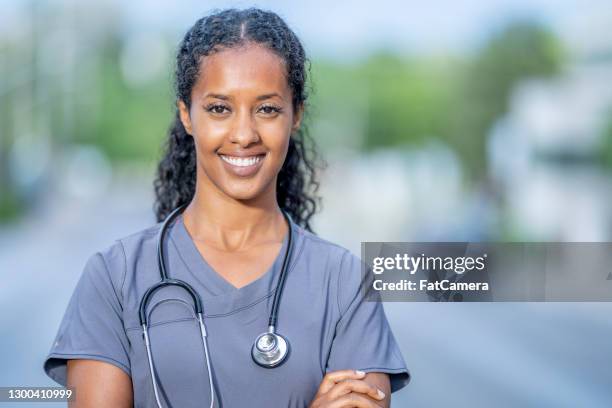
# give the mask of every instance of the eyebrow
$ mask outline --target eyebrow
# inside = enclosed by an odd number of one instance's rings
[[[232,99],[228,96],[223,94],[209,93],[204,96],[204,98],[205,98],[209,97],[224,100],[229,100]],[[282,96],[277,93],[271,93],[267,94],[262,94],[255,99],[259,101],[271,98],[276,96],[280,98],[282,101]]]
[[[266,94],[258,96],[256,99],[259,100],[263,100],[271,98],[275,96],[279,97],[282,101],[283,98],[277,93],[269,93],[271,94]]]
[[[204,98],[205,98],[209,97],[223,100],[227,100],[231,99],[227,96],[222,94],[209,93],[204,96]]]

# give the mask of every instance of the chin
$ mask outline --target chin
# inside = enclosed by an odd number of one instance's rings
[[[226,186],[223,190],[228,196],[236,200],[244,201],[248,201],[256,199],[262,195],[265,190],[259,186],[255,187],[251,184],[248,185],[236,186]]]

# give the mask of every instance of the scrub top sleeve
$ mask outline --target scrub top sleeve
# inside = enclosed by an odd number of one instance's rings
[[[361,370],[367,372],[380,372],[389,374],[392,393],[408,384],[410,376],[397,343],[390,328],[381,302],[375,301],[365,301],[363,288],[372,287],[366,280],[362,279],[361,260],[348,251],[344,256],[338,276],[338,306],[340,314],[327,363],[326,372],[346,369]],[[372,277],[371,273],[365,276]]]
[[[113,283],[107,262],[101,253],[97,253],[89,258],[72,295],[50,352],[44,363],[44,369],[48,376],[60,384],[66,386],[66,365],[68,359],[88,359],[102,361],[115,365],[130,375],[130,363],[128,355],[129,343],[122,321],[122,308],[118,291]],[[120,267],[119,274],[124,273],[125,265],[123,258],[119,259],[115,249],[115,257],[113,250],[109,251],[114,273]]]

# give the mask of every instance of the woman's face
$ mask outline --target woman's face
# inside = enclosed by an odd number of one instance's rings
[[[270,50],[256,43],[223,50],[202,59],[198,79],[192,90],[190,109],[180,100],[179,107],[181,120],[187,132],[193,136],[196,148],[198,185],[204,183],[237,200],[248,200],[259,197],[263,193],[275,193],[276,179],[286,157],[291,133],[299,128],[302,111],[294,112],[292,104],[292,93],[287,81],[284,61]]]

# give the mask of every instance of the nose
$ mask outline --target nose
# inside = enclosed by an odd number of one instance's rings
[[[258,142],[260,138],[256,126],[255,121],[248,109],[242,109],[236,117],[234,126],[230,134],[230,141],[239,145],[244,148]]]

